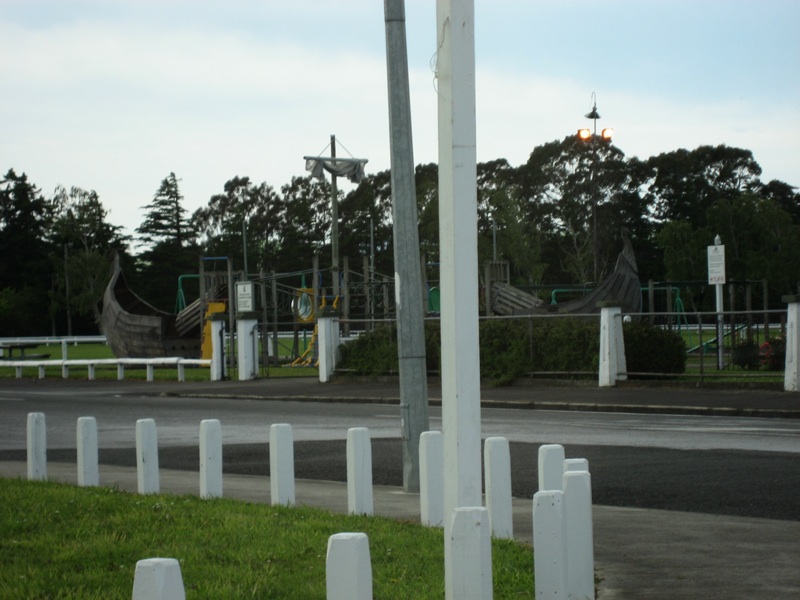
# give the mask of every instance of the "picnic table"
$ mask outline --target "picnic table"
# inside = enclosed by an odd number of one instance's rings
[[[49,358],[49,354],[26,355],[25,351],[29,349],[38,347],[40,344],[33,342],[4,342],[0,344],[0,352],[2,355],[0,358],[9,360],[13,359],[14,350],[18,350],[20,354],[19,358],[24,359],[45,358]]]

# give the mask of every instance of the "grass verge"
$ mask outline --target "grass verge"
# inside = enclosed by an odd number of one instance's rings
[[[135,495],[108,488],[83,488],[51,482],[33,482],[17,479],[0,479],[0,596],[7,598],[109,599],[130,598],[136,561],[144,558],[167,557],[179,559],[188,598],[259,598],[325,600],[325,559],[328,537],[339,532],[356,531],[368,534],[373,573],[375,599],[443,598],[443,539],[442,530],[378,517],[334,515],[317,509],[277,507],[225,499],[203,500],[195,496]],[[493,540],[494,598],[534,598],[532,549],[513,541]]]

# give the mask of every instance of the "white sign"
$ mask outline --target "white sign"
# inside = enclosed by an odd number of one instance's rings
[[[717,284],[726,284],[725,265],[725,245],[711,245],[707,247],[708,267],[708,282],[710,285]]]
[[[237,312],[250,312],[254,310],[253,293],[254,286],[252,282],[237,282],[236,285]]]

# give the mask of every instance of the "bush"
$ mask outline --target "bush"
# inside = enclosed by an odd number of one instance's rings
[[[732,360],[733,364],[741,368],[749,370],[754,370],[759,368],[759,347],[751,340],[742,340],[733,347],[732,354]]]
[[[624,333],[626,362],[628,373],[684,373],[686,364],[686,348],[683,338],[676,332],[651,325],[644,322],[624,323],[623,329]]]
[[[762,366],[767,370],[772,371],[783,371],[785,367],[786,345],[784,337],[777,337],[762,344],[761,347],[763,354],[761,361]]]

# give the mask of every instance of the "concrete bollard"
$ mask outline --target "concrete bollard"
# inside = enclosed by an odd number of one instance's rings
[[[566,598],[566,548],[564,518],[564,492],[555,490],[538,491],[533,497],[533,534],[535,593],[537,599],[554,600]]]
[[[492,534],[496,538],[513,539],[513,533],[510,452],[508,439],[502,437],[491,437],[486,439],[484,447],[484,455],[486,502]]]
[[[319,381],[324,383],[329,381],[332,377],[335,370],[339,343],[339,318],[329,316],[318,318],[317,324],[319,357]]]
[[[47,480],[46,436],[46,422],[44,413],[35,412],[37,413],[28,413],[27,418],[27,474],[29,480]]]
[[[429,526],[443,526],[444,522],[443,447],[443,437],[441,431],[426,431],[420,435],[420,504],[421,524]]]
[[[566,573],[567,597],[585,600],[594,600],[594,572],[591,479],[588,471],[569,471],[564,474],[565,535],[567,554]]]
[[[796,392],[800,391],[800,296],[783,296],[782,300],[787,303],[787,320],[786,325],[785,348],[784,385],[784,391]]]
[[[460,600],[491,600],[493,593],[491,548],[491,535],[488,510],[482,507],[454,508],[451,524],[450,552],[445,555],[452,561],[451,565],[453,598]]]
[[[125,378],[125,368],[124,364],[118,362],[117,367],[117,377],[118,381],[123,381]]]
[[[563,446],[556,444],[541,445],[538,454],[538,481],[539,491],[558,490],[562,490],[565,454]]]
[[[151,558],[137,561],[134,577],[132,600],[185,600],[185,592],[179,562],[172,558]]]
[[[589,470],[588,460],[584,458],[576,458],[574,459],[565,459],[563,465],[563,469],[564,473],[576,471],[584,471],[588,472]]]
[[[290,424],[272,424],[270,430],[270,439],[269,443],[270,457],[270,475],[271,501],[272,505],[295,505],[295,484],[293,438],[293,431]]]
[[[154,419],[139,419],[136,423],[136,448],[138,493],[143,494],[158,493],[160,489],[159,480],[158,450],[156,425]]]
[[[200,497],[205,499],[212,498],[219,498],[223,496],[222,440],[221,424],[219,420],[213,419],[206,419],[201,421],[199,446],[200,458]]]
[[[347,473],[348,513],[353,514],[373,515],[372,463],[370,433],[368,427],[350,428],[347,433]]]
[[[77,421],[77,472],[78,486],[99,486],[98,450],[97,426],[95,417],[80,417]]]
[[[328,541],[326,564],[326,594],[327,600],[371,600],[373,596],[372,591],[372,569],[367,535],[363,533],[339,533],[331,536]]]

